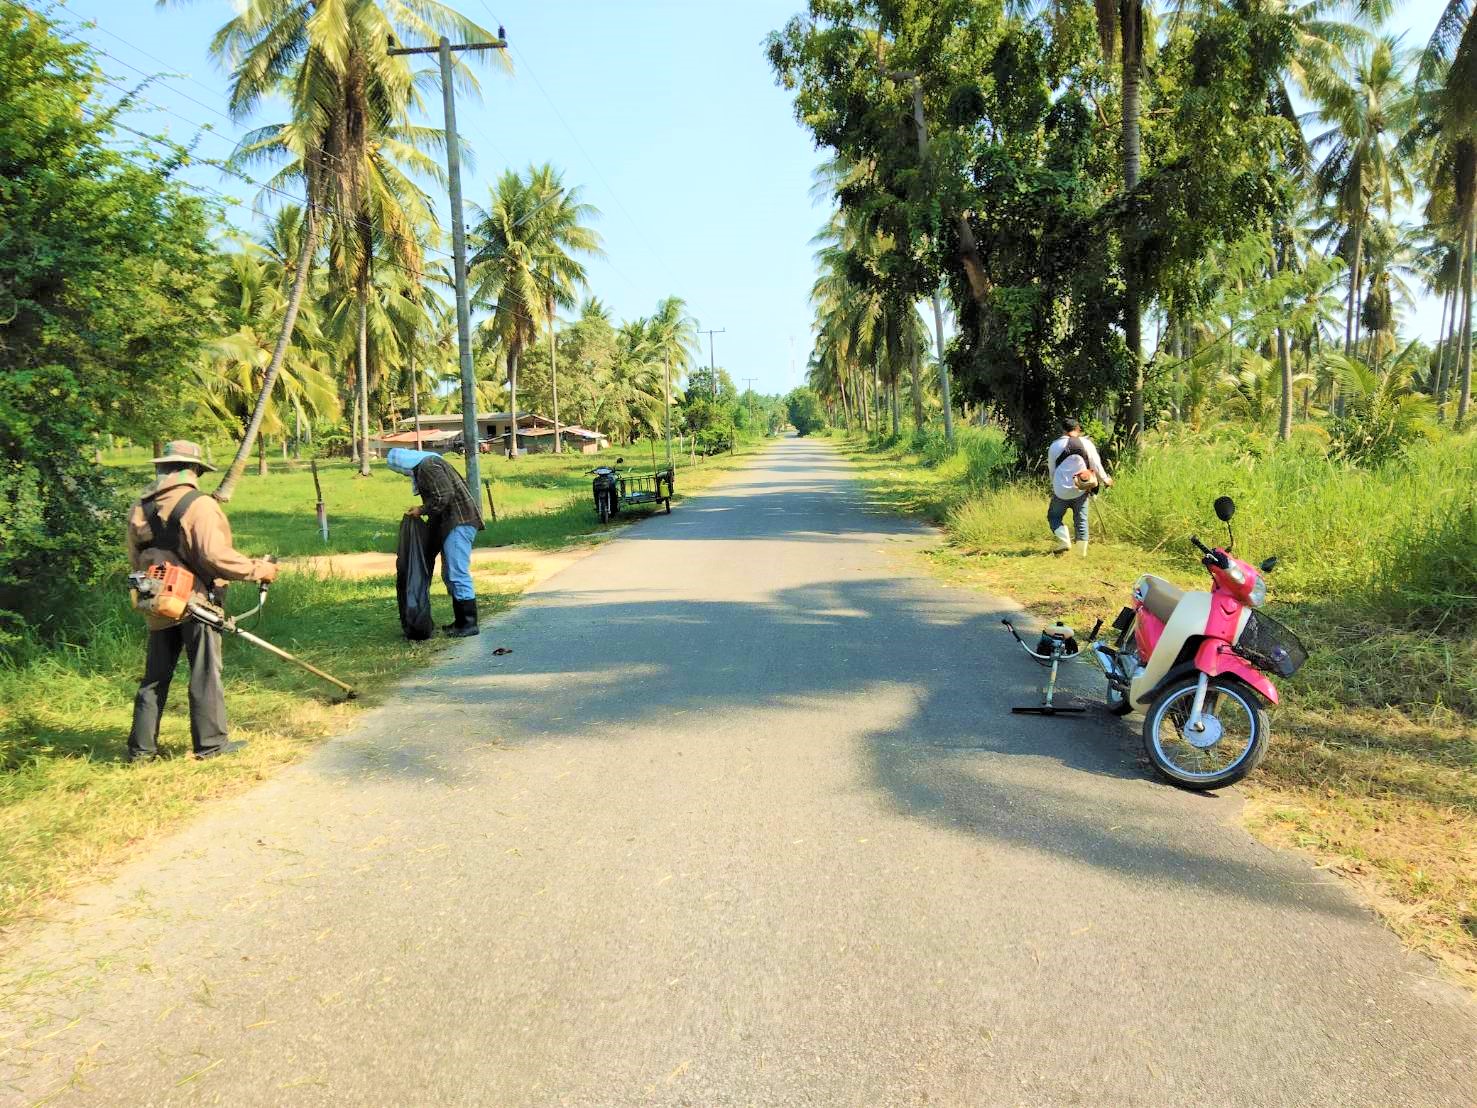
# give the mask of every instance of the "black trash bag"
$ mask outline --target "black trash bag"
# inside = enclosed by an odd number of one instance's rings
[[[402,521],[399,534],[396,565],[397,597],[401,625],[406,639],[423,640],[430,638],[435,631],[430,598],[431,577],[428,550],[430,543],[429,528],[423,520],[414,516],[405,516]]]

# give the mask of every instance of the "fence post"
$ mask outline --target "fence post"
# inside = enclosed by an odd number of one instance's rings
[[[322,540],[326,545],[329,541],[329,529],[325,506],[315,457],[311,461],[311,469],[315,487],[316,497],[316,513],[318,526],[321,534]]]
[[[485,489],[488,505],[492,522],[497,522],[497,515],[493,496],[491,480],[484,480],[483,482]]]

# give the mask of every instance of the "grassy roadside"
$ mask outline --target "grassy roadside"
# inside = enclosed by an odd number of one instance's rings
[[[203,763],[191,760],[184,666],[178,670],[159,739],[167,759],[135,768],[121,762],[144,646],[144,627],[127,609],[123,591],[80,598],[89,628],[77,641],[0,669],[0,936],[39,914],[71,887],[95,878],[137,846],[177,826],[209,801],[240,792],[301,757],[313,744],[351,727],[358,713],[381,702],[396,680],[437,658],[450,642],[409,643],[400,635],[393,577],[324,575],[288,570],[281,575],[256,633],[356,686],[361,699],[344,704],[329,685],[236,639],[225,643],[227,704],[234,736],[250,742],[243,753]],[[345,463],[320,466],[334,540],[326,548],[315,530],[312,476],[278,466],[266,477],[247,476],[228,510],[240,549],[289,555],[393,550],[400,515],[412,501],[408,481],[378,466],[372,477],[359,480]],[[500,521],[482,532],[480,545],[506,547],[507,557],[477,563],[473,570],[484,620],[509,606],[530,580],[518,550],[544,550],[599,542],[648,512],[642,509],[603,529],[595,520],[584,475],[594,459],[549,456],[521,459],[495,478]],[[710,483],[764,444],[678,468],[678,499]],[[450,604],[438,582],[431,591],[438,624],[450,620]],[[246,586],[237,586],[229,604],[238,611],[255,603]]]
[[[1283,686],[1284,706],[1276,712],[1272,749],[1261,770],[1245,784],[1247,826],[1270,845],[1298,848],[1348,879],[1407,944],[1437,958],[1470,987],[1477,988],[1477,695],[1474,685],[1477,656],[1460,637],[1403,625],[1375,601],[1356,595],[1339,600],[1322,581],[1305,572],[1276,573],[1272,578],[1272,612],[1317,647],[1307,668]],[[982,488],[967,479],[968,458],[925,459],[901,446],[872,447],[857,439],[836,439],[879,504],[944,526],[949,542],[927,558],[935,572],[953,581],[1012,597],[1041,619],[1062,617],[1079,625],[1115,615],[1136,576],[1148,571],[1197,589],[1203,575],[1181,540],[1148,542],[1127,509],[1114,508],[1117,489],[1095,502],[1091,556],[1053,555],[1044,519],[1045,497],[1037,482]],[[1217,526],[1207,498],[1202,520],[1184,520],[1183,535],[1197,528],[1208,539]],[[1262,549],[1249,510],[1239,545],[1259,556],[1272,551]],[[1375,531],[1381,524],[1368,516],[1343,522]]]

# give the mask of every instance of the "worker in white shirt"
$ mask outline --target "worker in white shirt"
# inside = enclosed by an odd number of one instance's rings
[[[1083,557],[1087,555],[1089,538],[1088,508],[1090,495],[1100,487],[1111,486],[1113,482],[1105,470],[1095,445],[1082,433],[1080,421],[1071,417],[1063,423],[1064,434],[1052,443],[1048,452],[1048,467],[1052,475],[1053,488],[1047,515],[1048,523],[1058,543],[1058,554],[1072,550],[1072,539],[1064,523],[1066,513],[1070,509],[1074,517],[1075,533]]]

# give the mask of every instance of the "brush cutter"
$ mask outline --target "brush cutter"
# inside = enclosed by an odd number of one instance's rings
[[[134,595],[134,607],[173,619],[188,618],[223,633],[232,634],[274,655],[298,666],[319,678],[343,690],[347,699],[356,699],[357,693],[351,686],[239,626],[240,621],[256,616],[264,609],[268,593],[268,583],[260,581],[258,605],[235,617],[229,616],[221,607],[193,594],[193,576],[180,566],[168,565],[129,574],[129,583]]]

